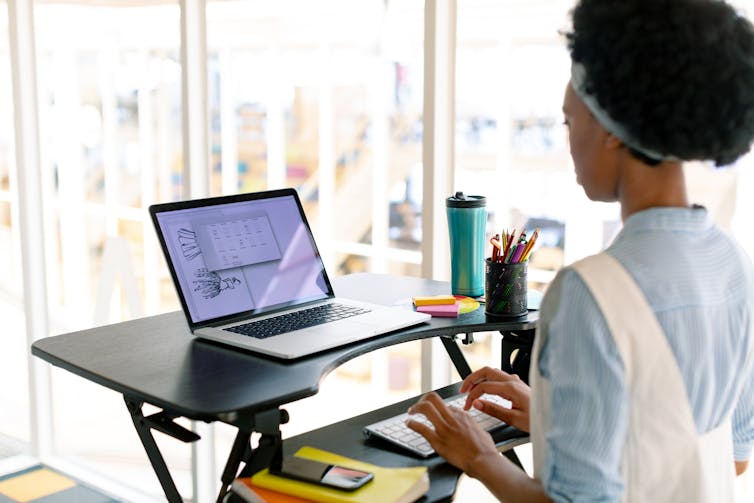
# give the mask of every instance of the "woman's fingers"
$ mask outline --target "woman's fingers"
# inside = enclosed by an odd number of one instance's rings
[[[499,369],[488,367],[484,367],[468,375],[461,384],[460,392],[464,393],[469,391],[480,383],[488,381],[498,381],[521,380],[516,374],[509,374]]]
[[[468,410],[472,406],[485,413],[501,420],[523,431],[529,431],[530,388],[523,381],[513,379],[505,382],[495,382],[487,381],[480,383],[471,390],[467,397],[464,409]],[[501,405],[481,398],[484,394],[499,396],[511,402],[510,406]]]
[[[406,421],[406,425],[411,429],[415,431],[425,437],[430,444],[434,446],[438,440],[438,435],[435,430],[434,427],[417,420],[410,417]]]
[[[481,381],[469,391],[463,410],[473,407],[523,431],[529,431],[530,419],[529,415],[530,397],[530,388],[522,381],[516,377],[506,374],[506,381]],[[425,436],[431,443],[451,431],[458,428],[462,417],[454,415],[462,410],[455,411],[450,407],[436,393],[432,392],[426,395],[409,409],[410,414],[423,414],[432,425],[432,427],[419,421],[409,419],[409,425],[418,432]],[[484,394],[497,395],[511,402],[510,406],[503,405],[481,398]]]
[[[426,416],[427,422],[419,420],[410,416],[407,422],[408,427],[424,436],[437,453],[452,464],[464,470],[472,466],[471,464],[482,457],[493,457],[497,455],[494,442],[489,434],[485,431],[472,419],[471,415],[454,406],[448,406],[436,393],[429,393],[409,409],[410,414],[422,414]]]
[[[480,411],[497,418],[510,425],[515,427],[520,430],[529,432],[529,420],[530,416],[528,410],[524,410],[512,408],[508,408],[482,399],[478,399],[474,401],[473,407]]]
[[[423,414],[434,426],[434,430],[447,428],[448,420],[451,419],[449,408],[443,401],[436,392],[430,392],[423,397],[415,404],[408,409],[408,414]]]
[[[522,381],[517,379],[504,382],[495,382],[487,381],[477,384],[474,388],[469,391],[463,410],[468,410],[473,402],[485,394],[497,395],[511,402],[513,408],[519,408],[520,405],[528,405],[530,393],[530,388]]]

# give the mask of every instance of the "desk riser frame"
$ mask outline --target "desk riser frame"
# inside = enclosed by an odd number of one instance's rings
[[[232,423],[238,430],[221,476],[221,485],[216,503],[221,503],[227,493],[234,478],[241,476],[249,476],[264,468],[271,466],[279,466],[282,460],[283,444],[280,426],[288,421],[288,413],[283,409],[276,408],[251,414],[234,414]],[[123,395],[126,405],[138,435],[167,499],[171,503],[179,503],[183,501],[151,430],[156,430],[186,443],[194,442],[200,440],[200,436],[173,421],[178,417],[164,410],[149,416],[144,416],[142,408],[145,402]],[[456,336],[444,336],[440,339],[459,375],[464,378],[472,372],[456,340]],[[251,438],[254,432],[262,434],[256,449],[251,448]],[[473,333],[463,333],[463,344],[473,343]],[[521,466],[514,452],[505,453]]]

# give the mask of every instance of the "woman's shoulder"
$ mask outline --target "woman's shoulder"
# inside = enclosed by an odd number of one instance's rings
[[[597,304],[591,292],[573,264],[561,268],[546,289],[540,308],[540,321],[547,324],[552,320],[558,320],[562,322],[564,318],[572,318],[571,323],[576,321],[585,322],[594,316],[600,315]]]

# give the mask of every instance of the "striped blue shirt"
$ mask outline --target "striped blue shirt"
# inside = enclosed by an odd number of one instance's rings
[[[747,361],[754,347],[754,270],[748,257],[734,241],[712,222],[704,208],[654,208],[631,215],[607,251],[626,268],[646,296],[666,336],[680,370],[698,431],[704,433],[717,427],[732,410],[735,460],[748,460],[754,443],[754,371]],[[604,319],[588,289],[575,271],[565,267],[550,285],[543,301],[555,307],[551,319],[540,319],[540,326],[547,326],[548,338],[538,361],[539,370],[552,386],[552,428],[548,433],[542,481],[548,495],[557,501],[615,501],[620,499],[622,488],[620,465],[626,432],[629,405],[622,360]]]

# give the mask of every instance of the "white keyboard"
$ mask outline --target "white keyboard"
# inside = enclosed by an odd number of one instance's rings
[[[434,450],[423,436],[408,428],[405,421],[410,418],[432,426],[423,414],[411,414],[405,413],[374,423],[364,427],[364,435],[368,437],[377,437],[388,441],[422,457],[428,457],[434,454]],[[472,407],[466,412],[484,429],[489,432],[506,425],[504,422]],[[448,405],[463,409],[467,395],[465,393],[449,397],[444,400]],[[483,394],[481,398],[505,407],[511,407],[511,402],[496,395]]]

